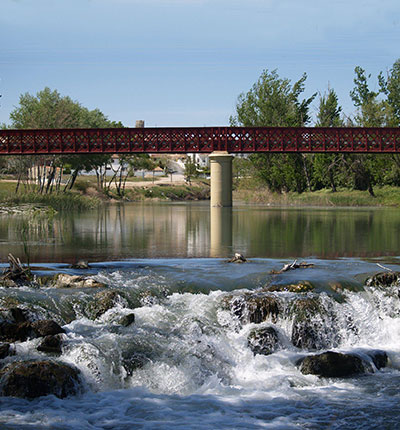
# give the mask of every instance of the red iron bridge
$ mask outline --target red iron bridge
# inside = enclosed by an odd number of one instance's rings
[[[229,153],[309,153],[400,153],[400,128],[308,128],[260,127],[187,127],[185,128],[120,128],[98,129],[50,129],[0,130],[0,155],[70,154],[129,153],[210,153],[216,151],[225,151]]]

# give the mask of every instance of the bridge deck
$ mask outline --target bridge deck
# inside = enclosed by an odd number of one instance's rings
[[[89,129],[13,130],[0,130],[0,155],[13,154],[73,154],[96,153],[210,153],[214,151],[226,151],[232,153],[276,152],[331,153],[341,152],[350,153],[400,153],[400,128],[290,128],[268,127],[209,127],[191,128],[133,128]]]

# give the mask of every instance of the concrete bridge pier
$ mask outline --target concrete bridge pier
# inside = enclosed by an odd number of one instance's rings
[[[210,163],[211,189],[211,207],[232,207],[232,162],[233,156],[225,151],[215,151],[209,155]]]

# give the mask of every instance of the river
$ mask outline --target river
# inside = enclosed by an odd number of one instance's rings
[[[301,209],[238,205],[231,211],[221,210],[211,213],[206,203],[116,204],[81,214],[59,214],[51,218],[0,217],[0,260],[5,262],[9,252],[31,262],[38,274],[61,272],[92,275],[118,293],[119,299],[111,309],[93,319],[86,311],[96,293],[89,289],[21,288],[0,288],[0,310],[11,297],[39,318],[52,318],[65,328],[62,355],[54,359],[73,365],[80,370],[84,388],[81,394],[62,399],[51,396],[30,400],[0,397],[0,429],[81,429],[86,430],[127,429],[397,429],[400,410],[400,310],[399,287],[378,288],[366,286],[366,278],[387,268],[400,271],[400,211],[393,209],[360,209],[326,208]],[[321,378],[300,373],[297,361],[304,356],[330,350],[350,353],[365,357],[368,350],[385,350],[389,358],[388,366],[378,370],[372,365],[364,374],[345,378]],[[286,311],[305,298],[316,298],[322,312],[310,319],[319,327],[319,346],[310,349],[293,345],[294,316]],[[233,299],[249,297],[253,294],[266,294],[279,302],[279,318],[268,317],[260,323],[241,320],[230,307]],[[273,327],[279,335],[279,347],[270,355],[254,354],[249,347],[249,332],[260,327]],[[43,359],[47,355],[36,350],[38,338],[15,344],[16,355],[2,360]],[[265,287],[297,284],[301,280],[314,288],[306,293],[266,292]],[[294,259],[311,263],[313,267],[272,274]],[[90,261],[90,271],[70,269],[68,265],[82,258]],[[225,262],[235,251],[243,254],[250,260],[242,265]],[[116,321],[133,310],[135,323],[123,328]]]

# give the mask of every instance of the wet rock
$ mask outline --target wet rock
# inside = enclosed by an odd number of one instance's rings
[[[134,313],[130,313],[130,314],[125,315],[120,319],[118,323],[123,326],[127,327],[133,323],[134,323],[135,319],[135,315]]]
[[[388,362],[388,357],[386,352],[382,350],[375,350],[367,352],[367,354],[371,359],[375,366],[378,370],[387,366]]]
[[[13,307],[8,310],[13,321],[17,323],[21,323],[29,321],[28,314],[28,312],[27,311],[17,307]]]
[[[87,305],[86,312],[89,318],[95,319],[99,317],[112,308],[119,302],[121,298],[118,291],[112,290],[106,290],[100,292],[95,295],[92,302]]]
[[[55,321],[51,320],[38,320],[40,321],[36,321],[31,324],[34,331],[36,335],[36,337],[40,337],[59,334],[61,333],[65,333],[65,330],[60,327]]]
[[[304,293],[309,292],[313,290],[314,288],[312,284],[307,281],[303,281],[296,284],[280,285],[275,285],[267,286],[264,288],[266,291],[273,292],[283,292]]]
[[[28,338],[33,337],[33,332],[31,324],[29,322],[17,323],[12,323],[8,321],[4,321],[0,323],[0,341],[5,342],[9,342],[11,343],[19,341],[26,341]]]
[[[400,272],[395,272],[390,271],[386,272],[382,272],[375,275],[371,277],[366,280],[366,285],[368,286],[379,287],[385,287],[400,286]]]
[[[293,320],[291,339],[293,345],[299,348],[309,350],[316,350],[331,347],[337,345],[337,338],[338,334],[333,331],[333,316],[323,308],[321,304],[317,298],[308,297],[303,299],[296,300],[293,305],[292,311],[294,315]]]
[[[272,322],[276,322],[278,315],[280,311],[278,301],[275,297],[262,293],[257,293],[253,294],[246,294],[235,297],[230,301],[230,310],[242,323],[255,323],[257,324],[265,321],[270,318]]]
[[[257,354],[266,355],[272,354],[274,352],[278,349],[279,341],[278,335],[276,331],[273,327],[264,327],[262,328],[258,328],[251,330],[248,336],[248,345],[255,355]]]
[[[44,338],[37,348],[38,351],[43,352],[49,353],[60,354],[62,353],[62,340],[60,336],[58,335],[49,335]]]
[[[129,355],[125,353],[122,358],[122,364],[127,374],[127,376],[132,376],[133,373],[137,370],[145,366],[146,363],[150,362],[150,360],[145,354],[134,352],[136,353],[129,354]]]
[[[11,345],[8,343],[0,343],[0,359],[3,359],[7,357],[8,356],[13,355],[13,350],[11,349]]]
[[[64,274],[63,273],[58,274],[47,282],[48,285],[57,288],[105,288],[106,286],[105,284],[98,281],[93,278],[84,276]]]
[[[329,351],[324,353],[305,357],[301,362],[300,371],[304,374],[311,374],[323,377],[346,377],[358,374],[361,374],[365,372],[365,368],[362,360],[357,356]]]
[[[54,395],[60,398],[63,398],[69,395],[75,395],[81,391],[81,385],[79,377],[79,370],[63,363],[47,361],[31,361],[15,362],[3,367],[0,371],[0,394],[3,396],[8,396],[26,398],[30,399],[48,395]]]
[[[235,253],[234,257],[227,261],[229,263],[242,263],[247,262],[247,260],[243,255],[239,253]]]
[[[71,265],[70,268],[75,269],[85,270],[90,268],[89,263],[87,261],[83,260],[79,260],[79,261]]]

